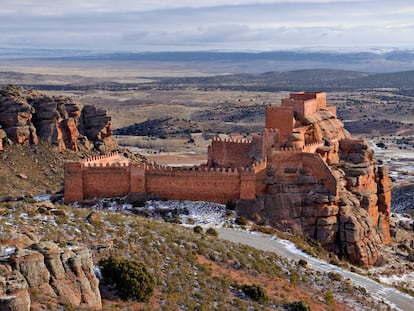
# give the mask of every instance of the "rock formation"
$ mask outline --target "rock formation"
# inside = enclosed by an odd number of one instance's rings
[[[95,107],[90,105],[83,106],[80,122],[80,131],[93,142],[96,149],[104,152],[109,151],[115,149],[115,143],[112,137],[112,124],[111,117],[107,116],[107,111],[103,109],[99,109]]]
[[[271,147],[268,154],[265,183],[265,191],[254,200],[240,200],[236,206],[239,213],[260,222],[291,231],[319,241],[326,249],[331,250],[357,264],[371,266],[380,259],[379,246],[390,242],[390,227],[391,183],[386,166],[380,166],[373,156],[373,152],[363,140],[353,139],[333,113],[326,109],[320,109],[306,115],[296,115],[296,124],[286,138],[281,148]],[[322,141],[322,145],[315,145],[315,154],[305,153],[307,143]],[[303,96],[309,96],[305,92]]]
[[[5,143],[7,139],[7,135],[5,131],[4,130],[0,128],[0,151],[5,150],[3,149],[4,147],[4,143]]]
[[[80,103],[69,97],[57,96],[49,96],[36,91],[24,91],[20,89],[9,86],[0,90],[0,125],[7,134],[7,136],[13,143],[20,144],[37,144],[38,137],[47,141],[55,147],[58,151],[62,151],[66,149],[77,151],[81,148],[95,148],[103,153],[117,148],[112,138],[111,119],[104,110],[97,109],[92,106],[86,106],[82,108]],[[3,145],[0,142],[0,151]],[[89,143],[90,140],[93,144]]]
[[[30,310],[31,300],[31,295],[36,295],[36,300],[47,301],[52,298],[62,302],[68,302],[75,307],[94,309],[101,309],[101,299],[99,289],[99,282],[93,271],[91,255],[88,249],[81,247],[75,247],[62,249],[53,242],[39,242],[24,248],[9,248],[1,254],[2,258],[0,265],[0,310]]]
[[[27,101],[34,109],[35,113],[33,118],[33,122],[37,130],[38,136],[44,139],[56,147],[60,151],[67,148],[76,151],[79,149],[77,141],[79,134],[77,127],[77,123],[81,113],[81,107],[80,103],[76,102],[72,99],[67,97],[50,97],[44,94],[34,91],[28,92],[26,97]]]
[[[36,130],[31,121],[35,110],[30,104],[28,104],[23,94],[18,90],[12,87],[8,87],[0,90],[0,125],[4,130],[12,141],[18,144],[37,144],[38,140],[36,133]]]

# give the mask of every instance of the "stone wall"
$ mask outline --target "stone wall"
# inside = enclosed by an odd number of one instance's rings
[[[231,200],[246,199],[255,199],[257,189],[263,191],[262,181],[266,163],[260,162],[247,169],[215,168],[200,167],[192,168],[177,168],[144,164],[140,165],[128,164],[121,161],[119,155],[109,154],[106,159],[103,155],[95,161],[91,160],[80,162],[66,162],[65,167],[65,202],[69,203],[95,197],[108,197],[123,196],[131,192],[152,193],[164,198],[186,200],[202,200],[221,203],[225,203]],[[120,162],[113,164],[105,163],[107,159]]]
[[[292,132],[295,122],[294,116],[292,108],[270,107],[266,107],[266,111],[265,128],[270,129],[278,129],[280,133],[279,136],[280,141],[283,142],[286,140],[286,136]]]
[[[211,145],[208,150],[208,166],[213,167],[223,167],[232,168],[247,167],[251,165],[254,161],[250,155],[250,151],[252,146],[251,141],[247,140],[235,140],[215,138],[212,141]]]

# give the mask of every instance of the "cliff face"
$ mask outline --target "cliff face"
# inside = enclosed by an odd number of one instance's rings
[[[98,280],[94,274],[91,255],[88,249],[80,247],[62,249],[52,242],[43,242],[33,244],[27,248],[12,249],[2,256],[0,267],[1,272],[0,279],[0,310],[30,310],[32,295],[36,295],[36,302],[47,301],[52,298],[64,302],[68,302],[75,307],[98,309],[102,308]]]
[[[110,151],[115,148],[115,144],[112,138],[111,119],[104,110],[98,110],[91,106],[86,106],[82,108],[80,103],[68,97],[56,96],[48,96],[42,93],[35,91],[25,91],[12,87],[6,87],[0,90],[0,125],[7,134],[7,136],[13,143],[20,144],[37,144],[39,137],[51,143],[58,151],[62,151],[66,149],[77,151],[81,148],[89,148],[93,147],[103,152]],[[0,151],[2,148],[2,144],[0,144]]]
[[[4,90],[0,90],[0,123],[8,137],[18,144],[37,144],[38,140],[35,127],[33,125],[32,120],[34,109],[30,104],[28,104],[24,96],[18,90],[11,88]]]
[[[344,128],[342,123],[327,111],[321,111],[307,117],[301,130],[305,135],[291,135],[288,144],[303,136],[306,142],[323,141],[323,145],[316,148],[315,153],[298,152],[294,150],[272,150],[267,156],[268,163],[265,182],[267,190],[254,201],[239,201],[237,208],[238,212],[252,219],[263,221],[267,224],[291,231],[319,241],[327,249],[347,258],[354,263],[367,266],[373,265],[380,257],[379,248],[381,244],[390,242],[389,224],[391,197],[391,183],[386,167],[379,166],[367,144],[361,140],[351,139],[349,134]]]

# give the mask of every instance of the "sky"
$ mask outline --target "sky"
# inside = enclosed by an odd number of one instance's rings
[[[258,51],[304,49],[362,50],[376,48],[380,49],[395,48],[401,49],[414,48],[414,1],[410,0],[223,0],[40,0],[1,0],[0,13],[0,48],[107,50],[118,51],[175,51],[206,50],[233,51]]]

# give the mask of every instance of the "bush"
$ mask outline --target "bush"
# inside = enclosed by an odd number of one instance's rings
[[[299,280],[299,276],[297,272],[295,271],[293,271],[290,276],[290,282],[292,285],[296,285],[297,284]]]
[[[268,298],[264,288],[258,285],[254,284],[255,285],[246,285],[242,286],[242,290],[246,295],[247,296],[252,299],[259,302],[263,302],[267,300]]]
[[[311,309],[302,301],[295,301],[297,302],[293,302],[287,303],[285,304],[285,308],[290,311],[310,311]]]
[[[342,281],[342,275],[340,273],[334,272],[333,273],[332,271],[328,273],[329,280],[330,279],[336,281]]]
[[[333,306],[334,304],[334,296],[331,290],[326,290],[324,293],[324,295],[325,303],[330,306]]]
[[[131,299],[139,301],[147,301],[153,292],[155,284],[155,279],[153,275],[143,263],[114,256],[110,256],[109,258],[103,259],[98,263],[101,268],[101,273],[106,283],[115,284],[116,288],[121,299],[126,300]]]
[[[299,265],[303,267],[307,267],[308,264],[306,260],[302,259],[299,259],[298,264]]]
[[[217,237],[219,235],[217,231],[218,230],[216,230],[213,228],[209,228],[206,230],[206,234]]]
[[[230,210],[231,211],[235,210],[236,206],[235,202],[233,201],[227,201],[226,206],[226,210]]]
[[[249,222],[248,221],[245,217],[241,216],[240,216],[236,218],[235,221],[236,224],[241,226],[245,226],[248,225]]]
[[[203,228],[200,226],[198,225],[194,227],[193,230],[195,233],[202,233],[203,232]]]

